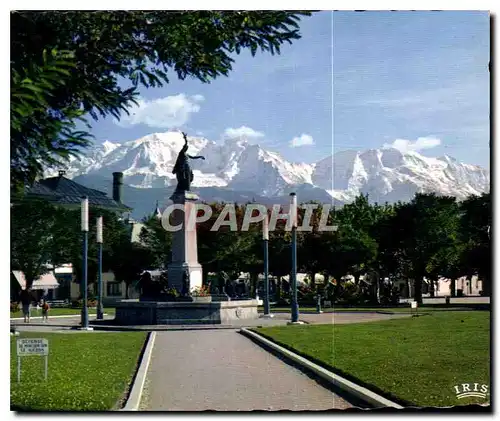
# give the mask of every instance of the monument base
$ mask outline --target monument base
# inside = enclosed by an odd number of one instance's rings
[[[190,297],[192,301],[183,300],[167,302],[128,300],[121,300],[115,304],[116,310],[114,323],[121,325],[175,325],[198,324],[230,324],[234,321],[259,319],[257,300],[216,301],[210,296],[205,297]]]
[[[199,198],[195,193],[187,191],[175,191],[170,198],[178,208],[173,211],[169,223],[171,226],[180,227],[180,229],[174,231],[172,238],[172,257],[171,262],[167,267],[168,285],[170,288],[174,288],[183,295],[187,292],[186,285],[184,285],[186,276],[189,283],[189,292],[201,288],[203,276],[202,273],[202,266],[198,263],[197,246],[196,224],[193,222],[197,211],[196,202]]]
[[[201,288],[202,284],[202,267],[200,264],[184,263],[172,263],[168,265],[168,286],[176,289],[180,294],[183,290],[183,283],[184,273],[187,271],[189,274],[190,292],[192,292],[196,289]]]

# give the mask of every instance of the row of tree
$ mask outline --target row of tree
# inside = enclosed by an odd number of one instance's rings
[[[421,302],[423,277],[430,281],[430,293],[434,293],[435,284],[440,276],[454,280],[462,276],[471,277],[477,273],[483,281],[483,292],[489,296],[491,281],[491,260],[489,228],[491,224],[490,193],[479,196],[472,196],[461,202],[452,197],[444,197],[433,194],[417,194],[411,202],[379,205],[370,203],[367,196],[360,196],[352,203],[329,212],[328,225],[338,225],[338,231],[319,231],[318,227],[323,209],[320,205],[313,213],[311,220],[312,231],[298,231],[298,271],[309,274],[309,279],[315,279],[315,274],[324,274],[326,279],[333,278],[339,281],[347,274],[353,275],[357,284],[362,274],[377,283],[386,278],[393,280],[410,280],[414,282],[415,298]],[[197,228],[198,236],[199,260],[203,266],[205,277],[210,272],[224,272],[236,275],[241,271],[250,273],[254,289],[258,275],[263,269],[262,224],[251,224],[248,231],[232,231],[227,225],[215,232],[211,230],[225,204],[212,204],[212,217],[207,221],[199,224]],[[291,233],[285,229],[286,222],[279,219],[276,230],[270,232],[269,244],[270,272],[277,277],[288,275],[291,269]],[[163,229],[159,220],[152,217],[144,222],[149,228],[142,236],[145,246],[158,255],[158,263],[169,259],[170,234]],[[246,205],[235,206],[238,229],[242,226]],[[304,218],[305,210],[299,210],[299,226]]]
[[[322,207],[318,207],[311,217],[312,231],[298,231],[298,269],[314,280],[316,274],[324,274],[326,279],[335,278],[339,283],[346,274],[353,275],[357,284],[362,274],[375,283],[386,278],[392,280],[413,280],[415,289],[415,298],[421,302],[423,277],[430,280],[431,295],[439,276],[451,279],[478,274],[483,281],[483,292],[489,296],[491,281],[491,256],[489,230],[491,223],[490,193],[472,197],[460,202],[451,197],[442,197],[432,194],[417,194],[411,202],[381,205],[369,203],[367,196],[359,196],[355,201],[329,213],[328,225],[339,225],[336,232],[318,230]],[[23,270],[29,285],[46,270],[47,263],[57,266],[66,263],[73,263],[77,282],[81,273],[82,245],[79,209],[56,208],[45,202],[25,200],[15,205],[12,211],[12,268]],[[153,268],[165,269],[170,259],[172,234],[163,228],[160,220],[154,215],[143,220],[145,226],[140,235],[141,243],[131,243],[131,225],[112,212],[90,209],[89,254],[89,283],[95,282],[97,271],[97,245],[95,239],[95,221],[98,214],[104,217],[103,269],[113,271],[117,279],[124,281],[129,285],[138,280],[142,270]],[[212,204],[212,216],[208,221],[197,224],[199,262],[203,265],[204,283],[208,283],[208,273],[226,273],[235,278],[241,272],[251,273],[252,294],[256,288],[258,275],[263,272],[262,223],[251,224],[248,231],[234,231],[224,225],[217,231],[210,230],[223,209],[225,204]],[[289,274],[291,269],[291,233],[285,229],[286,221],[278,220],[277,229],[269,233],[269,271],[278,278]],[[240,229],[245,215],[246,205],[235,205],[236,219]],[[305,211],[299,210],[299,226]]]

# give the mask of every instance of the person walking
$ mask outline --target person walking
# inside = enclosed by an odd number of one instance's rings
[[[29,290],[25,288],[21,291],[20,298],[24,320],[25,324],[30,322],[30,316],[32,297],[30,290]]]
[[[50,306],[46,300],[44,299],[42,299],[42,321],[48,322],[48,317]]]

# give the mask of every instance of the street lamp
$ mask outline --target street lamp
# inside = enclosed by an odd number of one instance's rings
[[[263,317],[269,318],[273,317],[270,313],[270,308],[269,285],[269,252],[268,248],[269,238],[269,221],[267,211],[263,221],[263,231],[262,231],[264,250],[264,290],[265,288],[264,297],[264,313]]]
[[[296,193],[290,193],[291,201],[289,215],[291,219],[292,231],[292,237],[291,244],[292,254],[291,283],[291,323],[299,323],[299,310],[297,296],[297,198]]]
[[[81,292],[83,303],[82,301],[81,324],[81,330],[89,330],[88,309],[87,305],[88,303],[87,273],[88,257],[88,235],[89,225],[88,216],[89,210],[88,197],[83,197],[81,203],[81,229],[83,236],[83,254],[82,269]]]
[[[98,246],[98,296],[97,313],[96,320],[103,320],[103,310],[102,295],[103,297],[102,288],[102,255],[103,233],[103,216],[98,216],[96,225],[97,229],[96,238]]]

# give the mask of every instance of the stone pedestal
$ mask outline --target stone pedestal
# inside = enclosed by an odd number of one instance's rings
[[[175,192],[170,198],[176,207],[170,215],[170,225],[174,227],[179,227],[172,234],[172,258],[171,262],[168,266],[168,285],[177,289],[180,294],[183,290],[183,281],[185,272],[189,272],[190,290],[202,287],[202,268],[198,261],[198,256],[196,228],[196,203],[198,196],[191,192],[186,192]]]
[[[257,300],[214,301],[211,297],[193,297],[193,301],[159,302],[154,301],[148,302],[141,302],[135,299],[118,301],[115,305],[116,310],[113,324],[122,325],[176,325],[199,324],[211,324],[236,325],[245,320],[255,320],[259,318]]]

